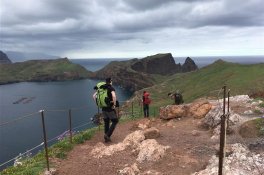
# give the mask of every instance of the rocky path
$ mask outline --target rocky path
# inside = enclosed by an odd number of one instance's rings
[[[190,118],[186,118],[181,120],[176,119],[166,122],[159,119],[151,119],[150,125],[160,130],[160,137],[154,139],[161,145],[171,147],[165,151],[165,155],[160,159],[156,161],[146,161],[140,162],[136,161],[137,157],[137,154],[132,147],[128,147],[124,150],[116,152],[108,156],[104,156],[100,158],[96,158],[91,155],[92,150],[98,146],[98,142],[103,142],[103,136],[102,132],[97,133],[94,138],[81,145],[76,146],[69,154],[66,160],[61,161],[57,161],[57,174],[62,175],[72,175],[77,174],[96,175],[94,174],[103,175],[107,174],[112,175],[116,174],[127,167],[131,167],[135,162],[140,173],[145,174],[151,173],[162,174],[177,174],[181,175],[193,173],[202,169],[207,165],[209,159],[215,152],[215,148],[216,142],[210,140],[210,131],[197,130],[197,121]],[[132,121],[127,123],[119,124],[116,129],[110,144],[103,144],[107,147],[121,143],[127,135],[139,129],[137,126],[141,122],[143,123],[147,121],[141,119],[137,121]]]
[[[218,158],[216,157],[219,147],[219,139],[212,139],[213,134],[213,130],[204,129],[200,126],[203,119],[195,119],[192,117],[185,117],[180,119],[163,120],[156,118],[135,120],[125,123],[119,123],[113,135],[111,143],[103,143],[103,131],[99,131],[92,139],[82,144],[75,147],[69,154],[65,160],[54,160],[57,175],[75,175],[79,174],[86,175],[107,175],[124,174],[131,175],[135,174],[140,175],[154,174],[159,175],[184,175],[195,174],[199,175],[208,174],[217,174]],[[250,152],[246,146],[248,143],[252,143],[260,138],[245,139],[241,137],[237,130],[232,134],[227,136],[227,159],[226,169],[227,173],[234,175],[239,174],[247,175],[249,172],[257,175],[264,172],[264,149],[259,149],[255,152]],[[253,117],[249,115],[242,115],[245,119]],[[145,131],[153,129],[150,133]]]

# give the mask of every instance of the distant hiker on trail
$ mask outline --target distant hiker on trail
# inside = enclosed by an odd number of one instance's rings
[[[144,118],[149,117],[149,104],[151,103],[151,99],[149,98],[150,94],[148,92],[144,91],[143,93],[142,100],[143,104]]]
[[[93,98],[98,106],[102,109],[104,124],[104,130],[105,136],[104,134],[104,139],[106,143],[111,141],[111,139],[110,138],[119,120],[117,116],[115,108],[119,106],[116,95],[115,90],[112,85],[112,80],[111,78],[107,78],[105,82],[101,82],[97,84],[96,88],[93,89],[97,90],[93,95]],[[112,122],[111,127],[110,125],[110,121]]]
[[[181,93],[180,94],[179,90],[177,90],[176,93],[168,93],[168,96],[172,98],[173,100],[174,98],[175,104],[176,105],[178,105],[184,103],[183,97]]]

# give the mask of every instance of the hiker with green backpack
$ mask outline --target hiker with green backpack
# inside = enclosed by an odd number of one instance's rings
[[[104,122],[104,139],[106,143],[111,141],[111,138],[110,138],[119,120],[117,116],[115,108],[119,106],[116,95],[114,87],[112,85],[112,80],[111,78],[107,78],[105,82],[101,82],[97,83],[96,87],[94,88],[96,91],[93,96],[93,98],[95,101],[98,107],[102,109],[103,118]],[[110,127],[110,121],[112,122]]]

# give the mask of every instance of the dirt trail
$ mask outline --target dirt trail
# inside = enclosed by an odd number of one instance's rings
[[[161,137],[155,138],[159,144],[172,147],[166,151],[166,155],[157,162],[149,162],[137,163],[141,173],[142,172],[146,172],[152,170],[159,172],[165,175],[182,175],[191,174],[205,168],[212,155],[216,154],[218,147],[219,141],[210,139],[211,135],[211,131],[198,128],[198,124],[199,120],[188,117],[179,120],[177,119],[166,121],[158,119],[151,118],[151,126],[160,130]],[[85,142],[85,143],[77,146],[70,152],[65,160],[57,160],[56,163],[57,174],[62,175],[75,175],[79,174],[86,175],[112,175],[117,174],[118,170],[124,169],[126,166],[130,166],[136,162],[136,157],[128,147],[124,151],[118,152],[111,156],[105,156],[99,159],[95,158],[90,155],[91,151],[98,142],[103,142],[103,131],[99,131],[91,140]],[[120,124],[119,123],[112,137],[112,142],[105,144],[106,146],[119,143],[130,133],[136,130],[135,124],[145,119],[140,119],[138,120]],[[227,142],[232,143],[241,140],[240,135],[232,135],[232,137],[227,137]]]

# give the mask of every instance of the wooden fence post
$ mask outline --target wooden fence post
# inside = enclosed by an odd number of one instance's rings
[[[223,175],[223,170],[225,154],[226,135],[226,115],[225,111],[226,101],[226,85],[222,88],[224,89],[223,100],[223,115],[221,116],[221,120],[220,137],[220,143],[219,156],[219,160],[218,175]]]
[[[49,163],[48,150],[47,141],[46,132],[45,125],[44,114],[44,110],[39,111],[41,112],[42,121],[43,131],[43,136],[45,149],[45,153],[47,165],[48,172],[49,170]]]

